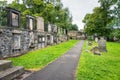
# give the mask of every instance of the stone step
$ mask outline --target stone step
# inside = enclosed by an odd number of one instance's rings
[[[24,73],[24,68],[22,67],[11,67],[13,68],[9,68],[5,70],[0,72],[0,80],[11,80],[19,76]]]
[[[0,72],[7,69],[12,67],[11,63],[13,63],[9,60],[0,60]]]

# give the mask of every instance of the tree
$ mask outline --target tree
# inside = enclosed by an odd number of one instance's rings
[[[43,17],[45,22],[57,25],[57,26],[68,29],[71,24],[72,24],[71,20],[71,16],[68,8],[63,8],[63,3],[62,5],[61,0],[22,0],[23,2],[24,3],[19,3],[19,0],[16,0],[12,2],[13,3],[9,5],[14,8],[19,10],[19,12],[20,10],[25,17],[26,13],[27,15],[31,15],[36,17],[37,16]]]
[[[78,31],[78,26],[76,24],[72,24],[70,28],[69,26],[69,30],[73,30]]]
[[[100,7],[95,7],[92,14],[87,14],[83,20],[83,21],[85,24],[85,32],[89,35],[97,34],[97,35],[101,36],[105,36],[109,35],[110,31],[110,29],[105,25],[107,25],[106,22],[106,18],[104,12],[104,10]]]
[[[114,22],[111,20],[113,20],[113,16],[111,16],[111,10],[110,9],[113,4],[115,0],[99,0],[99,2],[101,6],[99,7],[95,7],[92,14],[86,14],[86,15],[83,20],[83,21],[85,24],[85,32],[89,34],[90,35],[96,34],[100,36],[106,36],[106,37],[111,33],[112,29],[112,27],[108,26],[112,23],[110,22]]]
[[[7,20],[6,15],[7,17],[7,11],[6,13],[5,7],[8,6],[7,3],[7,1],[0,1],[0,28],[2,26],[6,26],[7,24]]]

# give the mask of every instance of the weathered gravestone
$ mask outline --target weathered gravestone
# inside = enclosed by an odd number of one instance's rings
[[[48,22],[49,23],[44,22],[44,31],[50,33],[52,32],[52,28],[50,23]]]
[[[54,24],[53,31],[55,33],[57,33],[59,28],[55,25]]]
[[[34,22],[34,17],[29,15],[26,15],[27,21],[27,27],[30,31],[31,30],[35,29]]]
[[[98,37],[95,37],[95,42],[98,42]]]
[[[54,37],[55,36],[51,35],[51,44],[55,43],[54,42]]]
[[[95,55],[101,55],[100,52],[99,48],[96,46],[91,49],[91,50],[94,54]]]
[[[106,45],[106,41],[102,36],[98,42],[98,47],[100,51],[101,52],[107,52]]]
[[[38,17],[36,18],[37,22],[37,31],[42,32],[44,32],[44,19],[40,17]]]
[[[21,15],[20,11],[17,10],[9,7],[6,8],[8,12],[8,17],[7,15],[8,19],[8,27],[15,27],[13,28],[17,27],[16,28],[20,27],[20,15]],[[10,45],[12,48],[12,53],[16,53],[20,52],[21,48],[21,35],[22,31],[20,30],[14,30],[16,29],[12,30],[12,36],[11,36],[13,39],[12,38],[13,44]],[[9,48],[10,49],[11,51],[11,48]],[[6,44],[6,43],[5,42],[5,44]]]
[[[49,32],[53,31],[51,29],[51,24],[48,24],[48,32]]]
[[[29,44],[29,48],[34,48],[35,46],[35,44],[34,39],[35,41],[34,36],[35,38],[33,31],[31,30],[35,30],[34,21],[34,17],[29,15],[26,15],[27,21],[27,27],[30,31],[29,32],[30,41]]]
[[[92,41],[88,41],[88,46],[92,46]]]
[[[40,17],[38,17],[36,18],[37,22],[37,26],[38,36],[38,48],[42,48],[45,47],[45,39],[44,26],[44,19]]]
[[[8,26],[11,27],[19,27],[20,25],[20,11],[13,9],[9,7],[7,7],[8,15]]]
[[[21,49],[21,39],[20,34],[14,34],[14,41],[13,46],[14,50],[18,50]]]
[[[39,35],[38,38],[38,48],[44,48],[45,46],[45,37],[43,35]]]

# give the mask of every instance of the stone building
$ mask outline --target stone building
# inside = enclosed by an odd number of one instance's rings
[[[69,38],[72,39],[76,39],[80,40],[81,39],[85,39],[85,36],[83,32],[81,31],[69,31],[68,34]]]

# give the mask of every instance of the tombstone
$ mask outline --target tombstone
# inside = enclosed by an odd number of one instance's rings
[[[35,46],[35,38],[33,37],[35,37],[33,32],[29,32],[30,38],[29,48],[34,48]]]
[[[42,37],[42,42],[41,47],[44,48],[45,46],[45,37]]]
[[[95,38],[95,42],[98,42],[98,38],[96,36]]]
[[[55,43],[54,42],[54,38],[51,34],[51,44]]]
[[[53,27],[52,25],[52,32],[56,32],[54,33],[58,32],[58,28],[55,24]]]
[[[63,28],[60,28],[60,33],[63,34]]]
[[[66,30],[65,28],[63,33],[66,34]]]
[[[45,46],[45,37],[41,35],[42,36],[38,36],[38,48],[44,48]]]
[[[95,55],[101,55],[100,52],[99,48],[95,46],[95,48],[94,46],[91,50],[94,54]]]
[[[40,17],[38,17],[36,18],[37,22],[37,31],[40,32],[44,32],[44,19]]]
[[[46,23],[44,25],[44,31],[49,32],[49,33],[53,32],[52,28],[55,28],[50,25],[52,24]]]
[[[51,35],[49,33],[47,36],[47,45],[50,45],[51,43]]]
[[[106,41],[102,36],[98,42],[98,47],[100,51],[101,52],[107,52],[106,45]]]
[[[20,11],[13,9],[9,7],[7,7],[8,15],[8,26],[11,27],[19,27],[20,25]]]
[[[34,17],[29,15],[26,15],[27,21],[27,29],[32,30],[36,29],[35,28],[34,23]]]
[[[62,33],[61,32],[61,28],[59,26],[58,28],[58,34]]]
[[[12,30],[13,37],[11,38],[13,38],[13,42],[12,47],[14,53],[15,53],[21,50],[21,35],[22,31],[18,30]]]
[[[88,46],[92,46],[92,41],[88,41]]]
[[[42,43],[41,45],[42,41],[42,36],[38,36],[38,48],[41,48]]]
[[[17,50],[21,49],[21,38],[19,34],[14,34],[14,42],[13,46],[14,50]]]
[[[48,24],[48,32],[51,32],[51,26],[52,25]]]

